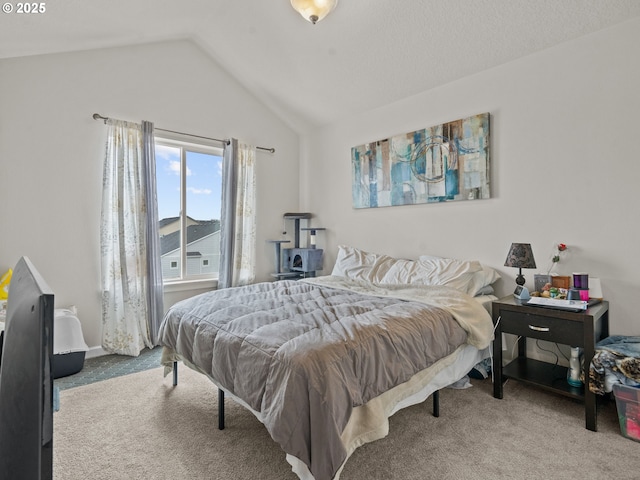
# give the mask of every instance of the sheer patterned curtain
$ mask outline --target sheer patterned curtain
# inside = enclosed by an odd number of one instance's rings
[[[102,346],[106,352],[137,356],[144,347],[153,347],[162,310],[161,278],[158,284],[159,267],[157,217],[153,131],[153,124],[144,121],[142,125],[116,120],[108,119],[108,134],[103,175],[103,192],[101,228],[102,296],[102,319],[103,323]]]
[[[232,139],[225,147],[222,176],[222,201],[221,224],[221,260],[219,276],[219,288],[223,288],[251,284],[255,278],[256,230],[255,209],[256,205],[255,154],[255,147],[239,143],[236,139]]]

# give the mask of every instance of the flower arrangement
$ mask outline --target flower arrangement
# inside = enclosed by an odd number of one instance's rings
[[[554,250],[551,257],[551,263],[548,269],[547,274],[549,275],[558,262],[559,264],[561,257],[561,253],[566,251],[568,247],[563,243],[559,243],[554,246]]]

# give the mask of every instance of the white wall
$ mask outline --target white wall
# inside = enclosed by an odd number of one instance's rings
[[[277,148],[274,155],[258,151],[257,157],[258,195],[258,280],[266,280],[273,269],[273,255],[266,239],[279,238],[283,212],[295,211],[298,205],[298,136],[287,127],[197,47],[186,40],[164,43],[63,54],[0,60],[0,275],[23,255],[29,256],[55,293],[57,306],[77,305],[86,342],[91,347],[99,346],[101,334],[99,223],[106,125],[92,119],[93,112],[130,121],[151,120],[157,127],[219,138],[236,137],[250,144]]]
[[[558,270],[562,275],[581,270],[601,279],[604,295],[610,302],[611,333],[640,335],[635,302],[640,293],[639,220],[638,182],[640,178],[640,157],[638,150],[640,103],[640,56],[636,51],[640,41],[640,20],[635,20],[423,93],[403,101],[337,122],[303,138],[301,208],[317,214],[316,224],[329,228],[319,236],[319,245],[327,248],[326,264],[333,265],[337,244],[349,244],[371,251],[412,258],[428,254],[478,260],[499,270],[504,278],[497,284],[500,296],[514,291],[516,270],[503,266],[511,242],[531,242],[539,269],[522,271],[531,290],[534,273],[545,273],[555,243],[564,242],[570,247]],[[357,145],[484,112],[491,112],[492,200],[353,210],[351,195],[350,148]]]
[[[640,261],[635,253],[640,231],[636,194],[640,165],[636,146],[640,105],[640,57],[633,50],[640,42],[640,19],[632,21],[399,102],[335,123],[301,139],[302,162],[298,171],[299,143],[296,135],[190,42],[174,42],[63,54],[0,60],[0,274],[15,264],[21,255],[28,255],[55,291],[58,306],[77,304],[86,341],[92,348],[100,343],[99,225],[102,165],[106,127],[90,117],[94,112],[131,121],[150,120],[160,127],[222,138],[234,136],[253,144],[276,147],[276,155],[258,153],[258,280],[266,280],[273,267],[272,247],[264,240],[280,237],[284,211],[313,211],[313,225],[329,228],[318,234],[318,246],[326,248],[325,273],[329,273],[340,242],[398,256],[415,257],[423,253],[478,259],[504,274],[497,291],[503,295],[513,290],[516,271],[502,266],[511,242],[532,242],[539,269],[524,271],[529,287],[536,272],[544,272],[554,242],[566,242],[570,249],[558,272],[584,271],[601,278],[605,296],[611,303],[611,333],[640,334],[633,301],[640,290]],[[355,210],[351,206],[350,147],[485,111],[492,114],[492,200]],[[298,179],[302,184],[298,209]]]

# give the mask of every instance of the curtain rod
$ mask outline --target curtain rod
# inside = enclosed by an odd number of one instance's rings
[[[202,136],[186,133],[154,127],[155,129],[160,131],[182,135],[197,138],[205,139],[215,141],[226,144],[229,144],[229,140],[224,140],[208,137]],[[102,120],[106,123],[109,118],[101,115],[95,112],[93,115],[94,120]],[[257,145],[256,149],[263,150],[271,153],[275,153],[275,148],[261,147]]]

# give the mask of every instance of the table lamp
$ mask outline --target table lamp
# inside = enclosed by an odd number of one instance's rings
[[[516,282],[518,286],[516,289],[517,297],[522,293],[525,295],[527,294],[523,286],[525,282],[525,278],[522,274],[522,268],[536,268],[536,264],[534,258],[531,246],[529,243],[512,243],[510,248],[504,265],[510,267],[515,267],[519,269],[518,275],[516,278]]]

